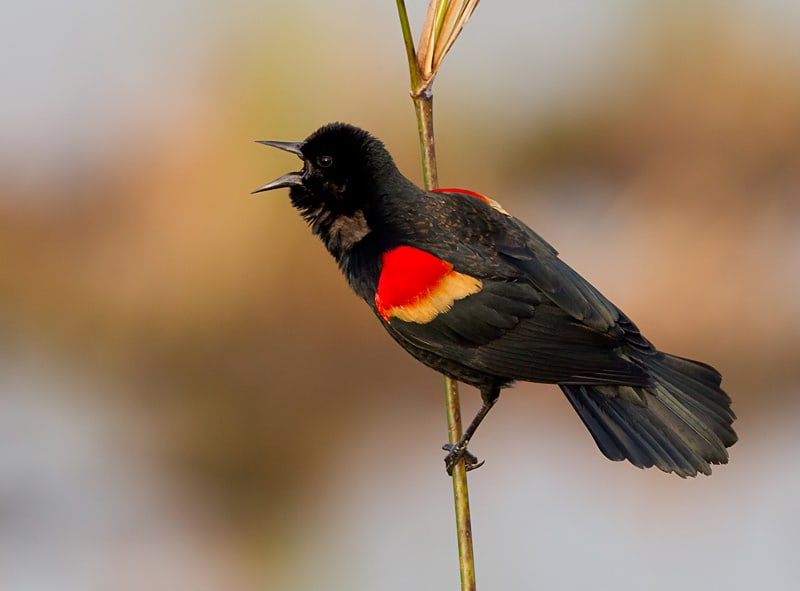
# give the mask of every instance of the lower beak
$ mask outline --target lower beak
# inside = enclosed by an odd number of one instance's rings
[[[302,172],[290,172],[254,190],[251,194],[258,193],[284,187],[289,187],[302,184]]]

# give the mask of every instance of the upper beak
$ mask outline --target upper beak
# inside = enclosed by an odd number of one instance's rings
[[[288,173],[252,191],[253,194],[279,188],[292,186],[302,184],[302,171]],[[301,148],[305,142],[292,142],[265,140],[258,140],[257,143],[273,147],[296,154],[302,159],[304,158]]]
[[[257,143],[273,147],[296,154],[302,159],[303,155],[301,149],[305,142],[288,142],[284,141],[262,140],[257,140]]]

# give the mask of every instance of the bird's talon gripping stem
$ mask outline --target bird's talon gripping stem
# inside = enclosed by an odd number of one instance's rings
[[[442,450],[449,451],[444,461],[448,475],[452,475],[453,470],[456,464],[463,458],[465,465],[465,469],[469,471],[480,468],[486,461],[481,461],[467,449],[465,445],[460,442],[453,444],[446,443],[442,446]]]
[[[477,457],[472,454],[467,450],[467,446],[475,432],[478,426],[495,404],[499,396],[499,389],[497,386],[481,390],[483,403],[480,409],[459,440],[454,444],[447,444],[443,445],[443,449],[448,452],[445,461],[446,468],[448,475],[452,475],[453,468],[463,457],[465,464],[465,469],[468,471],[476,469],[483,465],[485,461],[479,461]]]

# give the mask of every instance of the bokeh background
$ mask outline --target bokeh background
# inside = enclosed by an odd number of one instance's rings
[[[346,119],[383,138],[408,176],[420,181],[419,157],[402,42],[394,2],[37,1],[9,3],[0,22],[0,584],[3,590],[456,589],[458,578],[450,486],[442,465],[445,424],[440,378],[402,353],[348,289],[331,260],[290,206],[285,192],[250,197],[249,191],[298,165],[292,157],[255,145],[253,139],[301,139],[324,122]],[[434,88],[441,183],[467,186],[493,196],[559,248],[563,257],[627,311],[661,348],[714,363],[735,403],[741,440],[712,477],[687,480],[606,461],[555,387],[522,384],[506,392],[471,446],[488,463],[470,477],[478,582],[487,589],[796,589],[800,578],[800,464],[800,354],[800,4],[793,0],[483,2],[448,58]],[[415,0],[408,5],[418,32],[426,2]],[[464,387],[465,415],[477,409],[477,394]]]

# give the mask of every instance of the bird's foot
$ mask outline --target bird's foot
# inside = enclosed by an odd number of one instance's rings
[[[478,458],[469,451],[466,446],[466,442],[459,441],[455,444],[443,444],[442,449],[448,452],[444,460],[448,476],[451,475],[456,464],[463,458],[466,470],[470,471],[478,468],[484,464],[484,461],[479,461]]]

